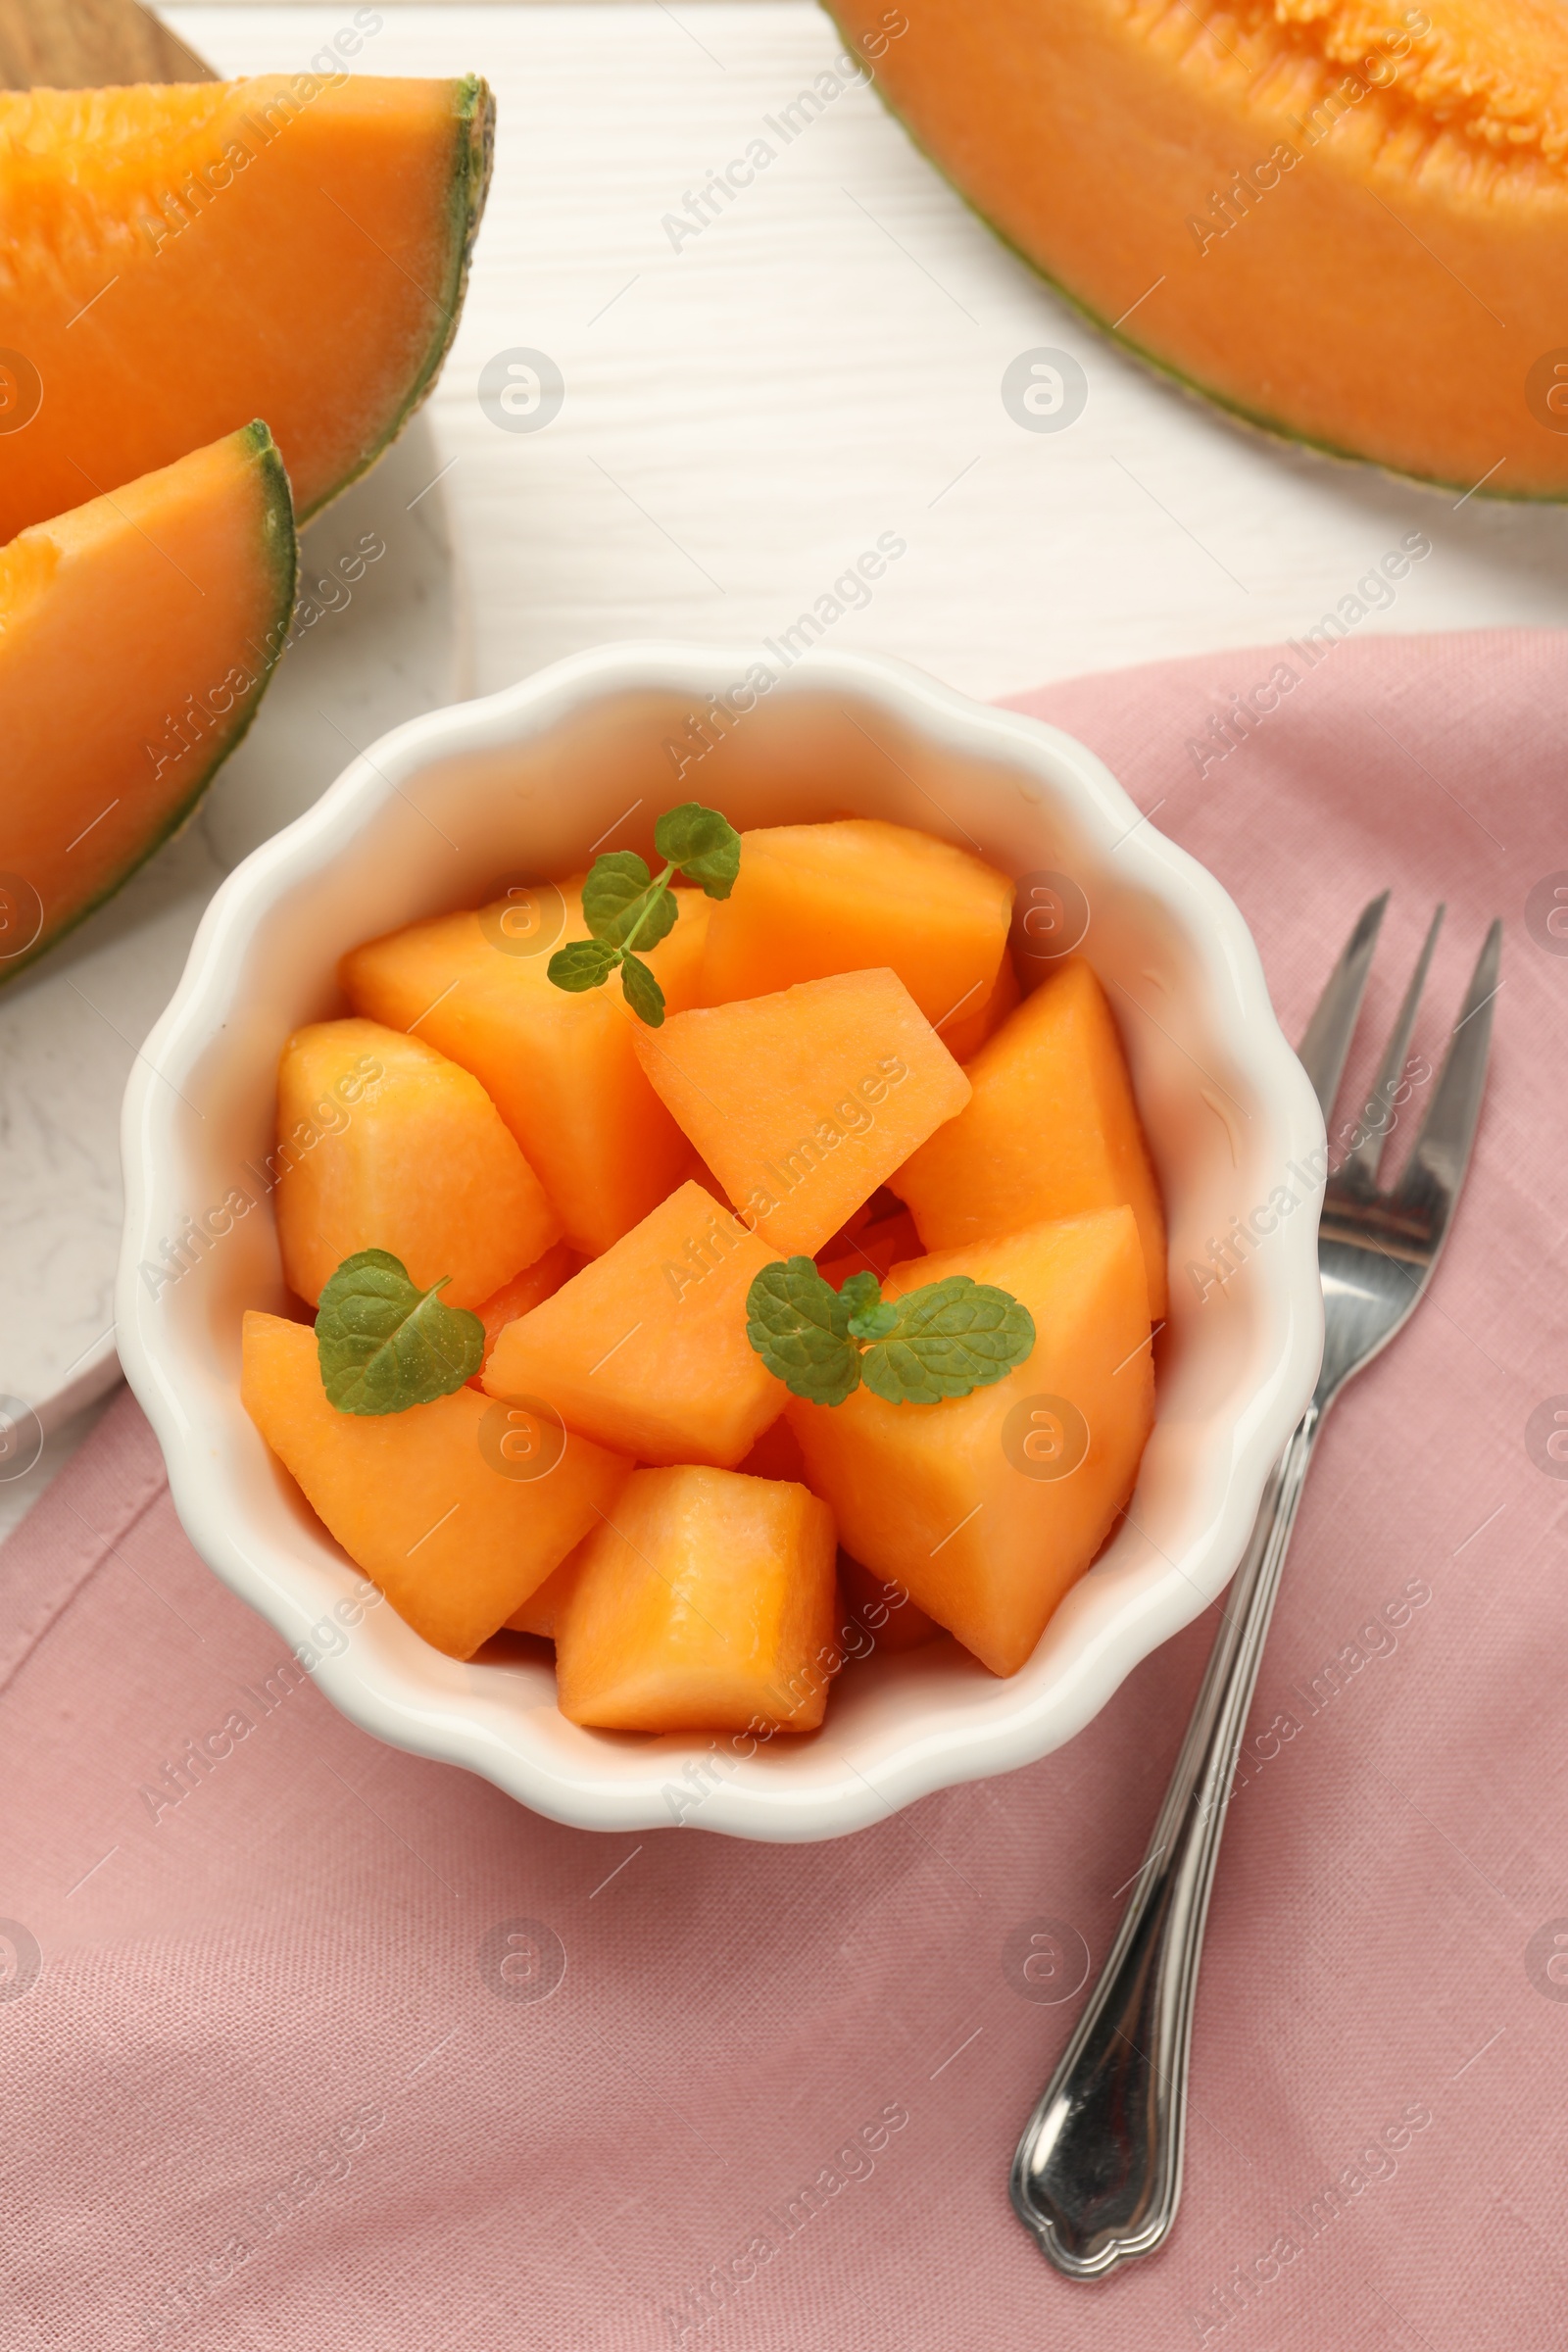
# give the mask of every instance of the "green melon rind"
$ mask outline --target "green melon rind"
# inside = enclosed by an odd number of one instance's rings
[[[96,893],[40,937],[26,953],[0,971],[0,987],[18,977],[118,893],[124,883],[189,821],[218,771],[248,732],[287,639],[293,615],[298,578],[298,551],[291,491],[281,455],[266,422],[257,419],[233,436],[255,452],[259,507],[258,537],[272,575],[275,601],[259,646],[254,638],[246,642],[260,664],[255,690],[230,732],[220,743],[184,800],[168,811],[129,860]]]
[[[486,202],[493,168],[496,110],[494,95],[484,78],[471,74],[457,83],[454,119],[454,166],[447,198],[448,265],[440,292],[425,297],[434,303],[443,320],[401,408],[391,416],[382,434],[339,479],[296,518],[301,524],[313,518],[369,469],[399,436],[431,392],[455,336],[466,295],[473,250]]]
[[[886,112],[972,216],[1073,312],[1136,362],[1191,398],[1225,415],[1275,443],[1310,452],[1340,464],[1376,469],[1393,480],[1435,491],[1463,491],[1465,495],[1517,504],[1568,504],[1568,491],[1517,490],[1460,483],[1400,468],[1389,461],[1314,437],[1208,386],[1174,364],[1124,334],[998,224],[964,191],[942,161],[925,144],[872,74],[871,84]],[[829,5],[825,10],[849,48],[852,39]]]

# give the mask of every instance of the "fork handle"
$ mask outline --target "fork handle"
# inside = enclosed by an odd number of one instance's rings
[[[1060,2062],[1020,2139],[1009,2183],[1014,2209],[1055,2267],[1070,2278],[1093,2278],[1159,2247],[1172,2226],[1180,2198],[1191,2028],[1204,1927],[1228,1796],[1286,1553],[1321,1417],[1314,1398],[1269,1477],[1249,1545],[1238,1569],[1165,1799],[1104,1968]]]

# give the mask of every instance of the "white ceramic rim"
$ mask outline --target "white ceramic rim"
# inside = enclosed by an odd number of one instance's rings
[[[1267,1475],[1312,1392],[1323,1340],[1315,1215],[1286,1221],[1248,1269],[1266,1337],[1265,1371],[1214,1446],[1213,1509],[1183,1550],[1138,1576],[1102,1577],[1108,1553],[1064,1600],[1052,1629],[1066,1628],[1044,1682],[996,1685],[984,1727],[933,1723],[835,1767],[826,1733],[704,1777],[700,1806],[672,1808],[669,1790],[711,1743],[665,1740],[616,1742],[576,1770],[543,1756],[523,1717],[486,1695],[471,1667],[433,1690],[415,1649],[391,1660],[355,1642],[310,1667],[325,1694],[356,1724],[396,1746],[471,1769],[542,1814],[587,1829],[638,1831],[679,1820],[722,1834],[776,1841],[848,1835],[938,1788],[1030,1764],[1069,1739],[1100,1710],[1136,1664],[1199,1614],[1225,1586],[1245,1548]],[[136,1275],[174,1225],[183,1192],[172,1105],[236,983],[259,912],[337,860],[409,780],[436,760],[527,742],[607,696],[648,691],[701,700],[759,662],[755,650],[655,642],[612,645],[569,658],[495,695],[408,721],[354,760],[319,802],[232,871],[207,908],[176,994],[147,1041],[126,1088],[122,1128],[126,1208],[117,1298],[120,1360],[164,1450],[174,1507],[194,1547],[222,1580],[296,1645],[320,1608],[285,1548],[258,1538],[216,1463],[215,1432],[188,1409],[177,1335]],[[1256,949],[1237,907],[1213,876],[1147,822],[1102,762],[1074,739],[1026,715],[976,703],[900,662],[846,651],[816,652],[777,681],[772,693],[849,693],[943,749],[1016,770],[1024,796],[1064,805],[1102,853],[1172,913],[1199,961],[1232,1057],[1265,1125],[1269,1164],[1305,1163],[1324,1146],[1323,1122],[1309,1082],[1277,1026]],[[919,1652],[882,1663],[918,1675]],[[810,1774],[789,1767],[809,1750]]]

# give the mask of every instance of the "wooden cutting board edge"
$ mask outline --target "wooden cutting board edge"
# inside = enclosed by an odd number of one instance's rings
[[[0,87],[102,87],[213,79],[213,70],[136,0],[0,0]]]

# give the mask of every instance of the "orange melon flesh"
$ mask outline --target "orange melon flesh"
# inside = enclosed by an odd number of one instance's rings
[[[472,1309],[481,1319],[485,1332],[483,1363],[487,1364],[503,1329],[559,1290],[580,1267],[583,1261],[565,1243],[560,1241]],[[482,1376],[477,1374],[469,1385],[482,1388]]]
[[[964,1008],[938,1029],[944,1043],[961,1065],[967,1063],[1021,1001],[1022,991],[1010,954],[1004,955],[990,992],[977,1004]]]
[[[326,1400],[312,1328],[251,1310],[244,1318],[242,1402],[268,1445],[298,1483],[318,1518],[414,1630],[447,1655],[466,1659],[520,1606],[612,1503],[632,1465],[571,1434],[553,1469],[538,1478],[509,1476],[486,1425],[499,1409],[467,1388],[399,1413],[370,1417],[340,1413]]]
[[[1152,1316],[1164,1317],[1168,1295],[1163,1212],[1116,1026],[1103,991],[1086,960],[1070,956],[1016,1009],[966,1068],[973,1092],[969,1105],[909,1158],[890,1181],[910,1208],[927,1250],[950,1250],[1047,1221],[1125,1201],[1134,1211],[1144,1246]]]
[[[25,425],[0,436],[0,538],[76,504],[89,487],[107,492],[264,415],[273,429],[303,516],[371,463],[430,387],[455,327],[488,177],[495,109],[483,82],[337,76],[337,85],[306,73],[225,83],[0,92],[0,206],[7,221],[3,341],[23,353],[31,371],[16,395],[24,405],[40,379],[43,399]]]
[[[554,1641],[560,1614],[575,1583],[586,1546],[594,1541],[591,1534],[582,1541],[507,1621],[507,1630],[532,1635],[537,1638]]]
[[[1139,354],[1267,428],[1461,489],[1513,497],[1568,495],[1568,421],[1544,405],[1565,336],[1562,286],[1568,260],[1568,18],[1554,0],[1459,0],[1425,11],[1344,0],[1200,0],[1174,7],[1098,0],[924,0],[878,60],[878,87],[921,146],[1005,238]],[[831,0],[840,28],[853,41],[882,23],[880,0]]]
[[[0,551],[0,735],[6,771],[0,821],[0,979],[19,972],[108,895],[183,821],[251,720],[288,630],[297,565],[288,483],[267,426],[258,422],[16,537]],[[89,483],[78,470],[59,503],[71,508]],[[0,435],[0,454],[26,443],[27,430]]]
[[[517,953],[507,905],[437,917],[367,944],[343,957],[339,979],[354,1009],[397,1029],[412,1029],[478,1079],[538,1174],[572,1247],[589,1257],[608,1249],[670,1193],[690,1163],[689,1145],[644,1076],[633,1044],[641,1025],[625,1004],[617,977],[596,990],[572,995],[549,982],[546,969],[554,947],[588,936],[577,887],[566,883],[559,937],[553,919]],[[680,890],[676,926],[646,957],[674,1010],[695,1003],[710,900],[697,891]]]
[[[764,1725],[800,1733],[819,1726],[836,1658],[833,1617],[835,1538],[829,1508],[805,1488],[699,1466],[637,1470],[600,1531],[589,1540],[555,1629],[561,1711],[573,1722],[598,1728],[660,1733],[739,1732]]]
[[[774,1254],[690,1181],[611,1249],[501,1334],[482,1377],[492,1396],[541,1399],[575,1430],[651,1464],[702,1463],[732,1468],[782,1410],[787,1394],[747,1342],[746,1296],[752,1280]]]
[[[939,1027],[957,1007],[983,1001],[994,983],[1007,938],[1013,884],[978,858],[919,831],[877,820],[850,819],[826,823],[757,829],[743,833],[739,874],[729,900],[716,904],[710,924],[702,976],[702,1001],[710,1005],[779,992],[795,984],[853,970],[886,967],[896,971],[928,1020]]]
[[[473,1308],[557,1243],[561,1228],[536,1177],[477,1080],[422,1041],[364,1019],[317,1023],[291,1036],[281,1058],[278,1086],[278,1141],[286,1158],[276,1191],[276,1217],[285,1277],[294,1292],[313,1305],[341,1261],[360,1250],[384,1250],[398,1257],[420,1290],[448,1277],[441,1295],[447,1305]]]
[[[657,1031],[640,1030],[634,1042],[643,1069],[743,1216],[777,1253],[814,1253],[908,1153],[968,1102],[969,1083],[895,973],[881,968],[810,981],[772,995],[681,1013]]]
[[[917,1604],[998,1675],[1012,1675],[1026,1662],[1062,1595],[1092,1562],[1129,1497],[1154,1412],[1148,1295],[1138,1228],[1124,1205],[902,1265],[885,1288],[889,1297],[960,1273],[1006,1290],[1030,1308],[1039,1337],[1031,1357],[1000,1383],[933,1405],[890,1404],[862,1386],[833,1409],[792,1398],[787,1412],[803,1448],[811,1487],[831,1504],[845,1547],[876,1577],[897,1579]],[[1067,1475],[1048,1476],[1073,1424],[1062,1399],[1087,1425],[1087,1450]]]

